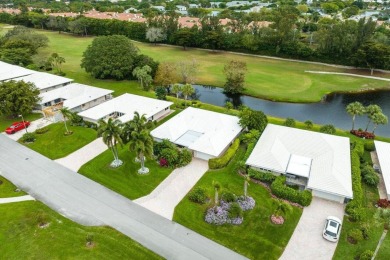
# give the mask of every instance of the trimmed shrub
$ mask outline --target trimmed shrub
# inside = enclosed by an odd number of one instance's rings
[[[311,120],[307,120],[304,122],[306,129],[312,129],[313,127],[313,122]]]
[[[359,256],[359,260],[371,260],[374,254],[374,252],[370,250],[366,250]]]
[[[321,133],[330,134],[335,134],[336,132],[336,130],[334,126],[330,124],[328,124],[323,126],[319,129]]]
[[[257,180],[268,183],[272,183],[276,178],[277,176],[269,172],[258,171],[252,168],[249,168],[248,173],[249,177],[250,177]]]
[[[38,129],[36,129],[35,133],[38,134],[43,134],[49,131],[49,128],[46,126]]]
[[[353,228],[355,229],[351,229],[348,233],[348,237],[351,241],[352,243],[356,243],[363,240],[364,239],[363,234],[361,230],[357,228]]]
[[[166,159],[164,158],[160,158],[159,163],[160,166],[163,167],[168,167],[168,163]]]
[[[242,218],[242,213],[243,215],[242,211],[243,212],[240,206],[237,202],[233,202],[232,204],[231,202],[230,208],[228,210],[228,214],[229,218],[233,219],[236,218]]]
[[[232,158],[236,153],[239,147],[240,143],[240,139],[237,138],[233,143],[228,149],[225,153],[225,154],[220,157],[216,158],[213,158],[208,161],[209,167],[211,169],[219,169],[224,167],[229,163]]]
[[[286,118],[285,122],[283,124],[284,126],[291,127],[295,127],[296,123],[294,119],[292,118]]]
[[[363,178],[363,181],[367,184],[371,186],[377,186],[379,182],[379,177],[378,175],[373,168],[369,165],[365,165],[361,170],[361,174]]]
[[[161,156],[161,154],[162,150],[167,149],[176,149],[176,146],[167,139],[163,139],[162,142],[155,142],[153,146],[153,150],[156,157],[157,156],[159,159]]]
[[[289,201],[297,203],[303,206],[307,206],[310,205],[312,199],[312,195],[310,191],[307,190],[303,191],[299,191],[289,187],[285,185],[286,176],[277,176],[275,180],[271,185],[271,190],[274,195],[280,198],[285,199]]]
[[[237,196],[234,194],[230,192],[226,192],[222,194],[221,199],[222,200],[226,202],[235,202],[237,200]]]
[[[187,149],[183,149],[180,151],[179,152],[177,166],[180,167],[182,167],[190,163],[192,159],[192,153]]]
[[[377,202],[378,207],[382,208],[386,208],[390,206],[390,201],[389,201],[386,199],[379,199]]]
[[[189,194],[189,200],[196,203],[203,204],[206,202],[207,198],[206,190],[205,189],[200,187],[195,187]]]
[[[368,132],[360,130],[351,130],[350,133],[361,138],[368,139],[373,139],[375,138],[375,134]]]
[[[367,151],[375,151],[375,145],[373,141],[366,141],[364,145],[364,149]]]
[[[34,133],[26,133],[22,136],[21,141],[24,143],[30,142],[34,142],[36,139],[36,137]]]
[[[244,156],[243,160],[246,161],[249,157],[253,150],[256,144],[256,142],[248,144],[247,149]]]
[[[177,164],[179,155],[178,151],[176,149],[166,148],[161,151],[160,157],[166,159],[167,162],[169,167],[173,167]]]

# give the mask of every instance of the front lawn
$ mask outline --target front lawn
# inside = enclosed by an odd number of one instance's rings
[[[142,175],[138,174],[137,171],[140,167],[140,163],[134,162],[135,157],[135,153],[128,150],[128,145],[121,148],[119,146],[119,158],[123,161],[123,165],[118,168],[112,168],[108,165],[113,161],[113,155],[110,149],[107,150],[81,167],[79,173],[91,179],[132,200],[148,195],[152,191],[171,173],[172,169],[160,167],[156,161],[152,160],[146,160],[146,167],[150,169],[150,174]]]
[[[253,197],[257,203],[254,209],[243,213],[244,219],[243,224],[238,226],[228,225],[216,226],[208,224],[204,221],[205,212],[212,204],[212,202],[201,205],[189,201],[188,195],[176,206],[174,214],[173,220],[193,230],[198,233],[211,239],[251,259],[278,259],[281,255],[291,236],[299,220],[302,213],[301,209],[294,207],[285,216],[285,224],[280,226],[275,225],[270,223],[270,216],[274,213],[275,207],[275,200],[271,198],[270,193],[263,187],[252,182],[248,188],[248,195]],[[220,170],[211,170],[206,173],[194,187],[202,187],[207,190],[208,196],[212,199],[214,195],[212,183],[215,180],[221,184],[221,194],[225,191],[233,192],[237,195],[243,195],[243,190],[244,182],[243,178],[236,173],[234,169],[238,161],[243,158],[244,153],[244,149],[240,148],[232,161],[227,167]]]
[[[17,117],[15,118],[7,117],[9,116],[0,115],[0,132],[3,132],[7,128],[13,123],[18,121],[22,121],[22,119]],[[38,113],[32,113],[24,115],[23,116],[24,120],[27,121],[34,121],[42,117],[42,114]]]
[[[15,191],[17,187],[10,182],[2,176],[0,176],[0,198],[4,198],[21,196],[26,195],[23,191]]]
[[[36,138],[35,142],[25,145],[31,149],[34,150],[51,159],[56,159],[64,157],[72,153],[86,145],[91,142],[97,138],[97,134],[95,130],[88,128],[76,126],[70,126],[68,123],[68,129],[74,133],[65,137],[65,129],[64,123],[60,122],[47,126],[49,131],[43,134],[36,134]]]
[[[0,245],[1,259],[17,260],[18,259],[162,259],[162,258],[126,236],[109,227],[87,227],[75,223],[55,212],[40,202],[36,201],[21,202],[6,204],[0,204]],[[92,239],[93,244],[88,247],[87,242],[88,237]]]

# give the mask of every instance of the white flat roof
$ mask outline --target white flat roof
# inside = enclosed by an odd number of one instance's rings
[[[311,158],[306,157],[293,154],[291,154],[286,171],[286,173],[292,174],[303,177],[309,178],[312,160]]]
[[[192,150],[215,156],[219,156],[242,130],[242,127],[240,126],[238,117],[228,115],[195,108],[189,107],[151,132],[152,136],[159,139],[168,139],[174,143],[185,146]]]
[[[8,80],[27,75],[34,73],[36,72],[32,70],[31,70],[18,66],[10,64],[3,62],[0,61],[0,81],[3,81]]]
[[[292,166],[292,171],[303,171],[308,169],[302,166],[302,163],[308,163],[308,159],[312,160],[308,182],[308,188],[350,198],[353,198],[350,153],[350,143],[348,138],[325,134],[270,124],[268,124],[251,154],[245,164],[258,168],[262,168],[281,173],[286,173],[289,165],[290,156],[294,155],[297,160]],[[302,158],[308,158],[303,160]]]
[[[40,103],[42,104],[53,101],[60,98],[65,100],[63,106],[72,109],[101,97],[109,94],[113,92],[112,90],[94,87],[82,84],[77,83],[73,83],[63,87],[39,94],[42,99]]]
[[[390,190],[390,143],[383,142],[379,141],[374,141],[377,155],[380,166],[382,177],[383,175],[384,182],[388,196],[388,200],[389,199]]]
[[[13,80],[19,81],[23,80],[25,82],[29,82],[34,84],[38,89],[43,90],[52,87],[68,83],[73,81],[74,80],[44,72],[33,72],[35,73],[29,75],[20,77]]]
[[[110,114],[114,112],[120,112],[124,114],[124,115],[118,118],[118,119],[124,123],[129,121],[133,119],[134,113],[137,111],[140,115],[145,114],[146,117],[149,118],[173,104],[174,103],[166,101],[130,94],[127,93],[120,96],[96,106],[87,110],[80,112],[79,115],[83,117],[98,121],[100,119],[105,117]]]

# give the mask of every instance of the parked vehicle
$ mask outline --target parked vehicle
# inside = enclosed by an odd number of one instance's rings
[[[327,217],[325,225],[323,232],[323,237],[329,241],[333,242],[337,242],[340,236],[342,222],[339,218],[332,216],[328,216],[330,217]]]
[[[19,121],[21,122],[16,122],[14,123],[4,131],[8,134],[14,134],[14,133],[19,131],[21,130],[29,127],[30,123],[29,121]]]

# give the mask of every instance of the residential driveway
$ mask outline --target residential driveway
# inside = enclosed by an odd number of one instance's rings
[[[146,196],[133,201],[136,203],[172,221],[175,206],[184,198],[184,197],[203,175],[208,169],[208,165],[207,161],[193,158],[192,162],[186,166],[181,168],[175,169],[153,192]]]
[[[73,171],[77,172],[80,168],[83,165],[108,149],[106,145],[103,143],[102,138],[99,138],[83,147],[69,155],[63,158],[62,158],[55,160],[55,161],[64,166],[72,170]]]
[[[167,259],[227,259],[237,260],[245,258],[229,249],[220,245],[209,239],[202,236],[187,228],[160,216],[142,207],[128,199],[73,171],[0,134],[0,174],[33,197],[47,205],[64,216],[83,225],[107,225],[130,237],[149,249]]]
[[[34,132],[36,129],[41,128],[50,124],[54,122],[48,120],[45,118],[40,118],[40,119],[30,122],[30,126],[27,129],[28,132]],[[15,133],[16,134],[9,135],[4,132],[2,133],[13,140],[17,141],[19,139],[27,132],[23,129]]]
[[[330,242],[322,238],[322,233],[326,218],[331,215],[340,218],[342,221],[344,214],[344,204],[329,201],[314,197],[313,200],[309,207],[304,208],[301,218],[283,254],[280,259],[285,260],[309,260],[318,259],[328,260],[332,259],[335,250],[337,246],[337,243]]]

